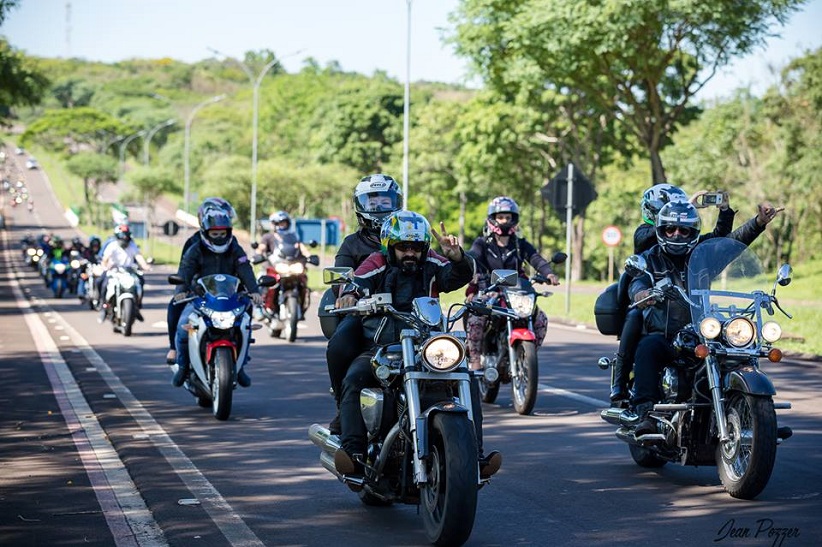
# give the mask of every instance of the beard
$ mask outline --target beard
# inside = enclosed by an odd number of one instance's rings
[[[418,270],[419,266],[419,262],[413,258],[406,258],[401,261],[400,266],[402,274],[415,274]]]

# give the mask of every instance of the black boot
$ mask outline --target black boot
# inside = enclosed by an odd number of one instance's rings
[[[238,371],[237,376],[237,382],[240,386],[245,388],[250,387],[251,383],[251,379],[249,375],[245,372],[245,366]]]
[[[487,479],[497,473],[501,467],[502,461],[502,456],[500,452],[496,451],[492,451],[487,456],[481,455],[478,459],[479,463],[480,479]]]
[[[634,431],[635,438],[644,435],[657,433],[657,421],[650,416],[650,413],[654,406],[654,402],[645,402],[636,406],[636,414],[640,417],[640,421],[637,425]]]
[[[610,402],[615,402],[627,399],[629,395],[627,386],[628,382],[628,376],[630,372],[624,365],[624,360],[622,356],[617,353],[612,369],[612,381],[610,395]]]

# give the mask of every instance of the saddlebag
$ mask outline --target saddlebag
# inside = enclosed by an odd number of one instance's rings
[[[620,305],[618,296],[619,288],[619,283],[613,283],[606,288],[597,298],[595,302],[594,311],[597,328],[601,334],[608,335],[620,335],[623,327],[626,311],[625,307]]]

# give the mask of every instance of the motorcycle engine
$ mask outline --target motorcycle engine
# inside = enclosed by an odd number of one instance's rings
[[[663,371],[661,382],[662,391],[665,402],[671,403],[676,402],[679,394],[679,375],[677,369],[673,367],[666,367]]]

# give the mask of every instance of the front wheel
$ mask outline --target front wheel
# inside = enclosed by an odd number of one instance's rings
[[[136,317],[135,310],[135,303],[133,299],[128,298],[123,300],[120,307],[122,328],[123,335],[127,337],[131,336],[134,322]]]
[[[489,382],[483,377],[479,377],[478,383],[480,395],[482,402],[490,404],[494,403],[496,401],[500,387],[500,381],[499,379],[493,382]]]
[[[297,335],[297,326],[300,315],[300,308],[298,300],[296,296],[289,296],[287,303],[287,310],[288,314],[287,321],[287,328],[288,334],[287,338],[290,343],[296,341]]]
[[[536,346],[535,342],[525,340],[517,343],[515,350],[516,366],[516,374],[512,374],[513,405],[518,414],[527,415],[531,413],[536,402],[538,387],[538,366]]]
[[[421,501],[422,517],[428,540],[437,545],[461,545],[470,537],[476,513],[478,487],[477,448],[473,425],[465,414],[439,413],[434,415],[430,423],[430,453],[427,461],[428,483],[421,486]]]
[[[720,479],[725,490],[733,497],[743,499],[753,499],[763,490],[770,478],[775,462],[777,443],[777,422],[772,399],[768,397],[755,396],[741,393],[733,393],[727,398],[726,409],[726,420],[730,439],[727,443],[719,442],[716,452],[716,460]]]
[[[219,420],[226,420],[230,417],[232,403],[233,389],[234,369],[235,365],[232,348],[228,347],[217,347],[215,351],[214,362],[214,376],[212,384],[212,409],[214,417]]]

